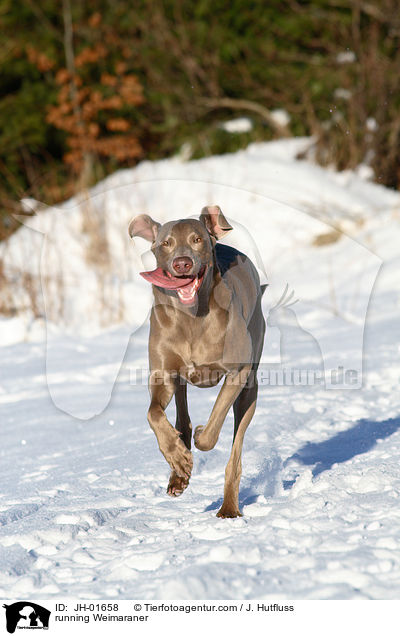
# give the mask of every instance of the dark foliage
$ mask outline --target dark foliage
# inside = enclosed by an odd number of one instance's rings
[[[79,2],[75,0],[25,0],[16,3],[0,0],[0,24],[3,36],[0,90],[0,239],[13,230],[12,216],[22,196],[33,196],[48,203],[60,201],[119,167],[134,165],[140,158],[160,158],[176,152],[188,141],[194,158],[244,148],[249,142],[287,135],[315,135],[317,160],[345,169],[365,162],[373,168],[376,181],[398,189],[400,177],[400,93],[398,85],[400,58],[400,17],[397,0],[272,0],[252,3],[245,0],[143,0],[133,3],[126,0]],[[221,121],[244,114],[253,120],[251,132],[232,135],[220,129]],[[274,109],[285,109],[290,116],[289,126],[279,126],[270,115]]]

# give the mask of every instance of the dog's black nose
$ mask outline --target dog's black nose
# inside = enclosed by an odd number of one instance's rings
[[[173,269],[179,274],[184,274],[188,273],[193,266],[193,262],[191,258],[185,256],[181,256],[174,259],[172,265]]]

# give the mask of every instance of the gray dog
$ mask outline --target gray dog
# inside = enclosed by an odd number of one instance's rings
[[[214,386],[224,377],[223,383],[206,426],[196,426],[194,437],[195,447],[204,451],[212,449],[216,443],[229,408],[233,405],[234,415],[234,431],[232,451],[225,472],[224,500],[217,516],[227,518],[241,516],[238,497],[241,474],[241,457],[244,435],[255,411],[258,387],[256,375],[264,340],[265,324],[261,308],[262,287],[256,270],[250,259],[237,250],[216,242],[232,229],[217,205],[203,208],[199,220],[188,219],[168,222],[162,226],[147,215],[136,216],[129,225],[130,237],[138,236],[148,240],[157,262],[157,268],[151,272],[143,272],[142,276],[153,285],[154,303],[151,314],[149,347],[151,404],[148,413],[148,420],[157,438],[160,449],[172,469],[167,492],[174,497],[180,495],[188,485],[193,463],[191,449],[192,428],[187,406],[187,382],[202,388]],[[176,402],[176,429],[168,422],[165,410],[174,394]]]

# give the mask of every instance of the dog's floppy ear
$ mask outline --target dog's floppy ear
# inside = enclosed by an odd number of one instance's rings
[[[202,209],[200,217],[200,221],[202,221],[208,231],[214,238],[218,239],[222,238],[225,234],[233,229],[226,219],[221,210],[219,206],[207,206]]]
[[[143,214],[133,218],[129,225],[129,234],[131,238],[138,236],[152,242],[154,241],[156,237],[161,224],[155,221],[148,215]]]

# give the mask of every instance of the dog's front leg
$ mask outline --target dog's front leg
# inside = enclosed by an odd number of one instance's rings
[[[206,451],[211,450],[215,445],[217,441],[226,416],[230,408],[242,390],[245,385],[251,369],[251,365],[246,365],[241,370],[227,374],[217,398],[206,426],[197,426],[194,435],[194,442],[196,447],[201,450]]]
[[[189,481],[193,464],[192,455],[183,442],[178,431],[170,424],[166,416],[165,411],[175,391],[176,386],[175,380],[170,373],[162,371],[152,371],[150,378],[149,387],[151,395],[151,401],[148,413],[148,420],[152,429],[156,435],[159,447],[165,458],[175,473],[180,477]]]
[[[187,397],[187,385],[183,378],[179,376],[176,379],[175,403],[176,401],[176,429],[179,433],[182,440],[189,451],[191,450],[192,427],[188,410]],[[178,476],[174,470],[172,469],[167,489],[167,493],[171,496],[176,497],[182,494],[189,484],[189,478]]]

